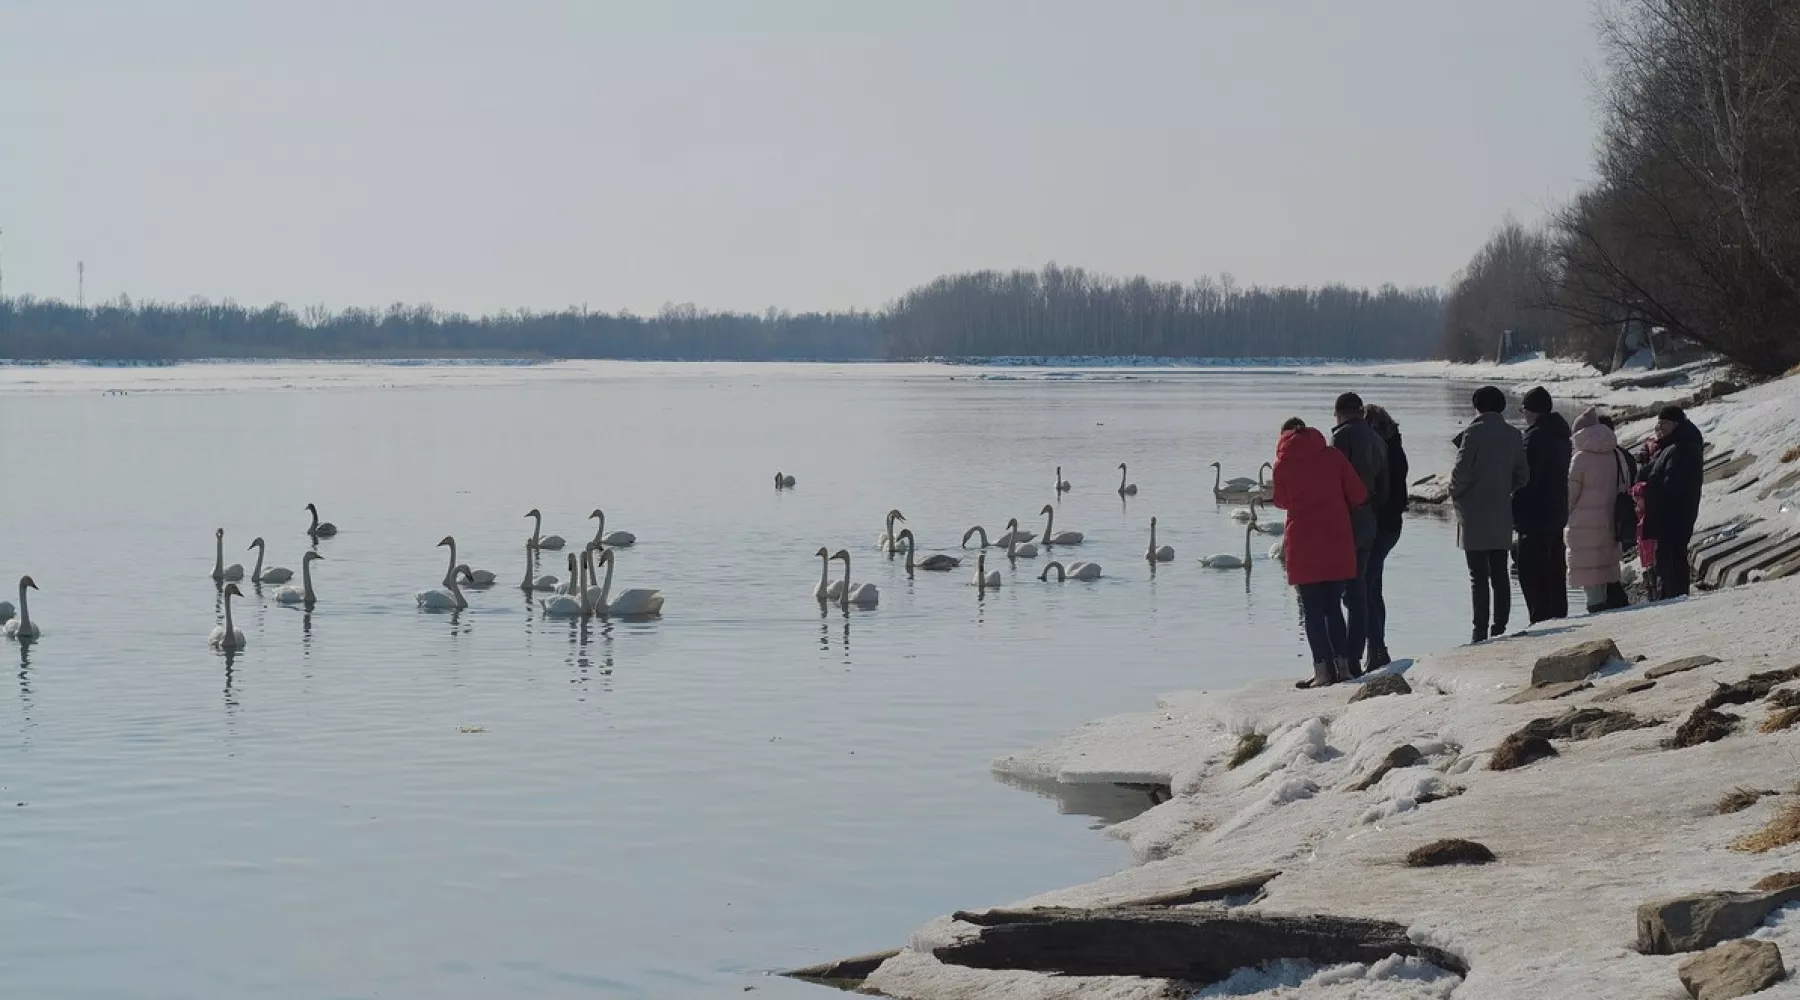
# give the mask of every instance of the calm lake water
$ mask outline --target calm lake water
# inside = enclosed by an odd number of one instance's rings
[[[0,974],[7,996],[59,998],[740,996],[824,996],[765,971],[895,945],[935,913],[996,904],[1129,865],[1125,848],[1052,800],[995,782],[986,763],[1104,714],[1142,709],[1158,693],[1307,672],[1292,596],[1259,535],[1252,573],[1206,570],[1199,554],[1243,549],[1243,531],[1212,498],[1210,462],[1253,476],[1289,414],[1327,425],[1334,394],[1353,386],[1400,418],[1417,474],[1448,467],[1468,388],[1432,382],[1232,371],[1001,372],[928,366],[586,364],[539,366],[308,364],[0,370],[0,598],[29,572],[39,643],[0,646],[14,680],[0,689]],[[541,618],[518,590],[532,506],[575,545],[592,534],[591,508],[641,540],[619,554],[616,586],[659,586],[669,601],[660,621],[581,624]],[[1075,487],[1058,502],[1056,525],[1088,536],[1070,555],[1104,565],[1102,581],[1040,585],[1035,561],[989,560],[1006,585],[979,598],[968,569],[908,579],[874,549],[886,510],[902,508],[925,550],[954,550],[965,528],[1019,517],[1040,532],[1057,464]],[[1415,515],[1387,571],[1395,656],[1466,640],[1466,579],[1447,519]],[[270,586],[235,606],[250,647],[229,663],[205,643],[217,619],[212,530],[224,527],[230,563],[260,534],[274,564],[299,569],[310,501],[342,530],[320,544],[315,612],[276,606]],[[851,549],[856,577],[882,587],[876,610],[822,610],[812,597],[819,545]],[[458,615],[421,613],[412,595],[443,577],[448,532],[464,561],[502,577]],[[1151,515],[1178,558],[1152,573],[1141,558]],[[1121,460],[1141,492],[1125,503],[1114,492]],[[776,469],[799,477],[791,492],[771,488]]]

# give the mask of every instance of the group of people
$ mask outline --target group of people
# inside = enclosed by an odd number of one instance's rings
[[[1510,556],[1532,624],[1568,615],[1569,588],[1580,587],[1590,614],[1629,605],[1621,560],[1635,547],[1650,600],[1684,596],[1689,590],[1688,547],[1698,518],[1704,463],[1702,434],[1678,406],[1662,408],[1653,437],[1634,456],[1619,445],[1611,419],[1590,406],[1571,424],[1555,411],[1549,391],[1536,387],[1522,396],[1523,432],[1504,418],[1508,398],[1498,387],[1486,386],[1473,393],[1474,420],[1452,440],[1458,450],[1449,490],[1470,578],[1474,643],[1505,634],[1511,612]],[[1314,672],[1298,687],[1316,687],[1347,680],[1387,664],[1384,567],[1400,536],[1408,498],[1408,466],[1398,424],[1387,411],[1346,392],[1336,399],[1331,439],[1296,416],[1283,423],[1273,475],[1273,505],[1288,511],[1285,551],[1288,580],[1298,591]]]

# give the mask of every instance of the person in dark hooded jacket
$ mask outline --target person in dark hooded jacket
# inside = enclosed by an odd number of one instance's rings
[[[1367,598],[1367,645],[1365,670],[1373,670],[1388,665],[1392,660],[1386,645],[1387,612],[1384,593],[1385,561],[1400,540],[1404,514],[1408,506],[1408,483],[1409,467],[1398,424],[1385,408],[1372,404],[1365,406],[1365,420],[1385,444],[1387,481],[1385,494],[1374,506],[1377,530],[1374,543],[1367,561],[1364,575]]]
[[[1377,535],[1377,508],[1386,501],[1388,486],[1386,444],[1366,421],[1363,401],[1355,392],[1346,392],[1337,397],[1334,406],[1335,425],[1331,433],[1331,444],[1347,458],[1363,483],[1366,500],[1353,506],[1351,513],[1357,559],[1357,572],[1345,585],[1343,599],[1347,620],[1352,678],[1361,674],[1369,627],[1369,606],[1366,573]]]
[[[1551,395],[1540,386],[1526,393],[1521,405],[1528,425],[1523,437],[1529,475],[1527,482],[1512,494],[1514,526],[1518,536],[1516,561],[1519,583],[1532,623],[1568,616],[1567,570],[1564,531],[1568,522],[1568,486],[1573,434],[1566,420],[1553,410]]]
[[[1704,441],[1698,428],[1687,419],[1681,407],[1668,406],[1660,410],[1654,456],[1642,469],[1644,509],[1643,534],[1655,542],[1654,568],[1660,599],[1687,595],[1690,589],[1688,549],[1698,516],[1704,473]]]

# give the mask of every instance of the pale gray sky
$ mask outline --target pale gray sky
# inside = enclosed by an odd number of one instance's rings
[[[1177,280],[1229,270],[1245,283],[1440,284],[1463,263],[1507,210],[1529,219],[1589,177],[1594,130],[1587,77],[1599,61],[1584,0],[638,0],[0,0],[0,208],[6,293],[74,298],[75,259],[87,259],[89,296],[366,305],[421,301],[472,311],[577,304],[651,312],[668,300],[721,308],[877,306],[941,272],[1060,263]]]

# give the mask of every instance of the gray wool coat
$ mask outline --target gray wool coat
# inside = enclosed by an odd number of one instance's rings
[[[1458,437],[1458,452],[1451,479],[1450,494],[1457,516],[1458,546],[1465,551],[1487,551],[1510,548],[1513,534],[1512,493],[1527,483],[1529,475],[1522,433],[1497,413],[1481,413]]]

